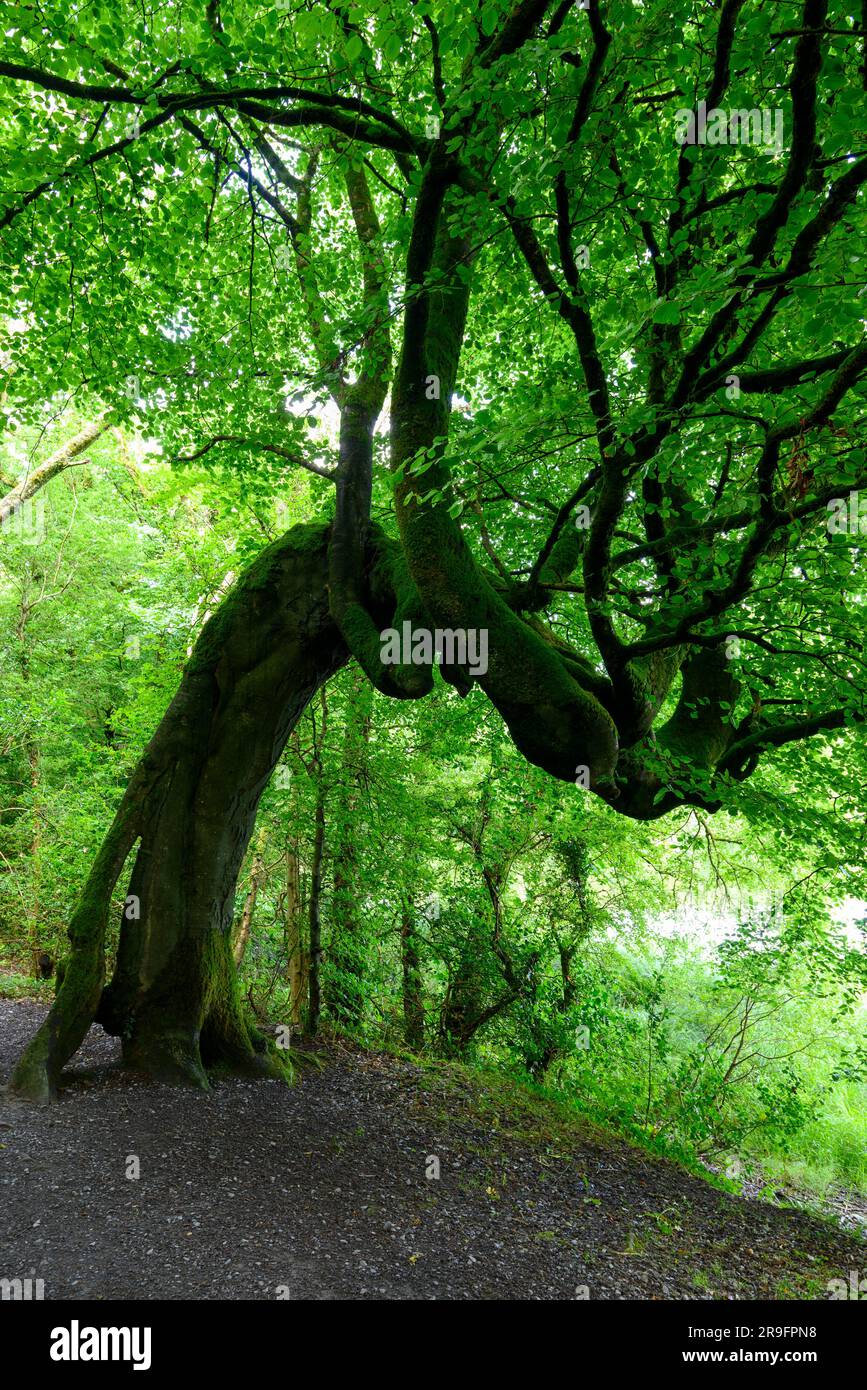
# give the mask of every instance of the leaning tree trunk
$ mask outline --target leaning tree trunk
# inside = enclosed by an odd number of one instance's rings
[[[207,1087],[206,1068],[219,1065],[243,1072],[268,1072],[280,1065],[251,1034],[239,1008],[230,938],[237,877],[252,830],[258,801],[293,726],[316,689],[347,660],[347,651],[329,614],[326,584],[328,527],[314,525],[295,528],[256,559],[202,631],[178,691],[135,772],[93,867],[69,927],[71,950],[52,1010],[14,1069],[12,1089],[36,1100],[53,1096],[62,1067],[79,1046],[93,1019],[122,1039],[125,1060],[162,1080]],[[127,893],[114,978],[104,991],[104,935],[112,894],[132,847],[138,846]]]

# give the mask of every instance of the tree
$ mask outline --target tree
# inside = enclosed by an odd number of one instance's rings
[[[487,660],[443,662],[440,675],[462,696],[478,685],[527,761],[642,821],[687,804],[712,812],[739,796],[766,754],[847,733],[864,718],[858,490],[867,484],[860,430],[867,350],[858,295],[864,180],[859,34],[823,0],[791,5],[791,24],[732,0],[696,17],[686,5],[487,3],[479,9],[431,3],[258,9],[214,0],[201,15],[171,4],[149,15],[123,4],[33,30],[29,10],[4,4],[2,252],[18,323],[28,324],[15,407],[24,420],[47,386],[90,394],[121,414],[151,414],[178,462],[228,456],[251,476],[275,459],[324,479],[313,522],[286,532],[239,577],[199,638],[178,691],[132,778],[69,926],[71,953],[54,1008],[14,1074],[20,1093],[46,1097],[94,1016],[123,1038],[127,1058],[163,1076],[204,1086],[212,1063],[258,1071],[275,1065],[251,1036],[236,1000],[228,941],[235,884],[261,792],[295,722],[314,692],[351,656],[380,693],[415,700],[432,690],[434,660],[382,662],[385,629],[484,633]],[[140,913],[123,919],[115,978],[104,988],[103,943],[111,892],[135,849],[129,892]],[[304,422],[317,399],[336,423],[334,446]],[[388,470],[382,469],[377,425],[388,393]],[[837,535],[822,523],[855,495]],[[683,27],[684,45],[670,52],[671,26]]]
[[[333,889],[332,893],[333,939],[330,954],[331,977],[329,1011],[336,1021],[344,1027],[358,1027],[363,1015],[364,995],[364,947],[359,908],[360,889],[356,835],[360,799],[364,794],[372,689],[362,673],[356,670],[348,695],[341,761],[337,790],[337,819],[333,859]]]
[[[107,429],[107,421],[102,418],[89,424],[35,469],[31,470],[0,499],[0,526],[8,522],[15,512],[53,478],[76,462],[77,466],[89,463],[90,459],[82,459],[79,455]]]

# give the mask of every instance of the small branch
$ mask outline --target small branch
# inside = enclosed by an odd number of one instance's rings
[[[218,444],[231,443],[244,448],[257,449],[274,454],[292,464],[334,483],[336,472],[304,459],[281,446],[252,438],[233,435],[218,435],[213,437],[199,449],[190,454],[174,456],[169,462],[176,463],[190,463],[200,458]]]

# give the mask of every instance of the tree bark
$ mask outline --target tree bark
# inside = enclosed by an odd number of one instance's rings
[[[346,648],[329,615],[326,586],[328,527],[313,525],[294,528],[257,559],[203,629],[177,693],[138,766],[94,864],[69,929],[71,950],[53,1008],[14,1070],[12,1090],[34,1099],[51,1099],[63,1065],[80,1044],[94,1018],[122,1040],[125,1060],[162,1080],[207,1087],[206,1068],[219,1065],[254,1074],[273,1071],[280,1060],[264,1056],[264,1042],[251,1036],[238,1002],[229,936],[237,877],[252,829],[258,802],[290,732],[316,689],[347,660]],[[104,992],[104,936],[111,895],[132,847],[138,846],[129,884],[114,976]]]
[[[321,886],[325,836],[324,788],[320,782],[317,794],[309,905],[309,986],[308,1031],[314,1037],[318,1031],[321,1017],[321,986],[320,967],[322,954],[321,939]]]
[[[246,896],[237,934],[232,947],[233,962],[237,970],[241,965],[251,933],[253,920],[259,889],[265,877],[264,850],[265,842],[264,829],[259,836],[251,871],[249,888]]]
[[[347,710],[343,744],[338,817],[335,826],[333,862],[332,926],[329,953],[329,974],[328,1009],[338,1026],[356,1028],[362,1020],[365,953],[359,909],[360,889],[356,840],[358,832],[356,820],[361,790],[366,775],[370,730],[372,687],[359,668],[353,674]]]
[[[286,937],[287,971],[290,994],[290,1023],[293,1029],[300,1029],[303,1025],[303,1009],[307,993],[308,971],[308,957],[302,934],[302,911],[300,866],[297,840],[293,840],[286,852]]]
[[[316,785],[316,799],[314,817],[314,835],[311,867],[309,909],[309,956],[308,979],[309,992],[308,1011],[308,1030],[311,1036],[315,1036],[320,1026],[322,994],[321,986],[322,936],[322,883],[326,833],[326,787],[323,756],[328,727],[328,705],[324,689],[321,694],[321,722],[318,732],[313,721],[313,753],[309,768]]]

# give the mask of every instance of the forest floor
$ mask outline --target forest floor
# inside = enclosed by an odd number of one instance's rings
[[[68,1072],[59,1104],[36,1108],[0,1094],[0,1277],[42,1277],[48,1299],[657,1299],[828,1298],[828,1280],[867,1270],[867,1242],[801,1211],[730,1195],[680,1168],[587,1127],[519,1087],[455,1067],[429,1066],[340,1044],[324,1048],[296,1083],[224,1081],[206,1095],[167,1089],[119,1068],[117,1043],[93,1027]],[[5,1081],[15,1057],[44,1015],[44,1004],[26,1000],[0,1000],[0,1079]]]

